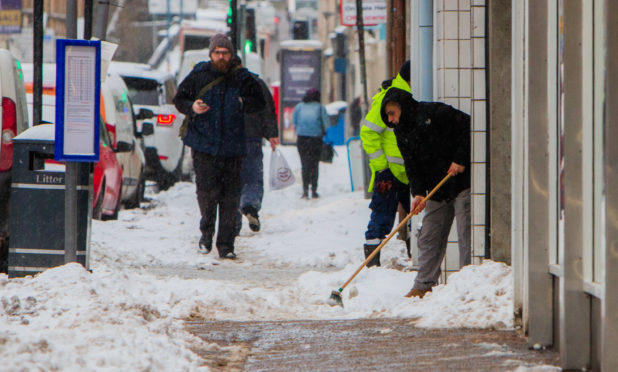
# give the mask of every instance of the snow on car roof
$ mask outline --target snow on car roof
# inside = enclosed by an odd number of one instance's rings
[[[134,77],[154,79],[162,82],[173,78],[172,74],[168,72],[157,70],[152,69],[150,65],[146,64],[130,62],[122,62],[112,61],[109,67],[109,71],[115,72],[122,76],[129,77]]]

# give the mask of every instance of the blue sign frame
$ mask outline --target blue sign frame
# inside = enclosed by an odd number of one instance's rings
[[[100,92],[101,84],[100,80],[101,68],[101,42],[97,41],[70,39],[56,39],[56,84],[55,143],[54,160],[59,161],[88,162],[99,162],[100,123]],[[69,154],[65,154],[65,96],[67,92],[67,87],[65,86],[66,68],[66,60],[67,49],[74,46],[95,48],[95,69],[93,78],[94,92],[93,102],[94,104],[93,124],[94,128],[92,137],[93,153]]]

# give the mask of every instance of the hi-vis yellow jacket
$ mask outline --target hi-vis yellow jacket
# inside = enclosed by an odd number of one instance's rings
[[[368,190],[370,193],[372,191],[376,173],[388,167],[396,178],[400,181],[405,184],[409,183],[405,170],[403,158],[398,148],[395,135],[392,128],[388,128],[382,120],[380,112],[382,101],[386,93],[392,86],[410,92],[411,90],[407,82],[398,74],[392,81],[391,86],[385,89],[381,88],[380,92],[372,97],[372,104],[371,108],[366,116],[360,131],[363,149],[367,154],[372,175]]]

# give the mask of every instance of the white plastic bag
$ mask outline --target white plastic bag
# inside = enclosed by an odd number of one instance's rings
[[[272,190],[277,190],[285,188],[291,185],[295,182],[295,178],[293,173],[291,169],[283,155],[280,150],[276,148],[271,155],[270,164],[270,186]]]

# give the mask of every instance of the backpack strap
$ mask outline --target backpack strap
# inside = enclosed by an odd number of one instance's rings
[[[195,99],[197,99],[200,97],[216,85],[232,75],[236,71],[241,67],[237,65],[231,69],[228,73],[217,78],[206,85],[199,91]],[[188,128],[188,125],[193,115],[186,115],[179,130],[179,137],[182,138],[185,136]]]

